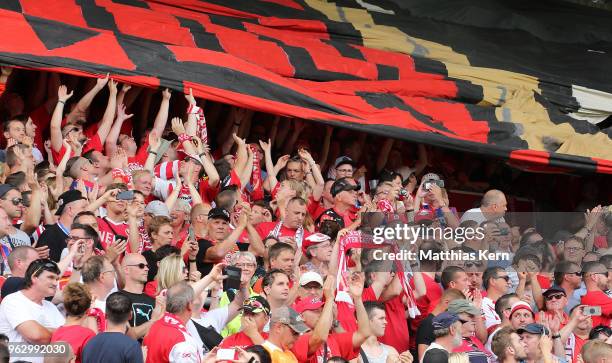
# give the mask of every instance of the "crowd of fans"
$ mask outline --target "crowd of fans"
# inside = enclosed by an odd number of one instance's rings
[[[257,113],[172,92],[146,89],[118,83],[107,75],[92,79],[2,67],[0,106],[4,143],[0,156],[0,236],[1,257],[0,355],[5,361],[50,362],[238,362],[242,363],[339,362],[401,362],[544,363],[561,362],[602,363],[612,360],[612,210],[591,191],[577,204],[585,214],[548,237],[538,225],[511,225],[506,194],[513,178],[500,169],[450,165],[434,150],[389,139],[373,143],[368,135]],[[398,225],[445,230],[478,229],[483,234],[463,241],[445,236],[407,240],[386,237],[384,243],[370,243],[377,227]],[[448,197],[450,188],[483,192],[479,206],[459,212]],[[376,252],[392,253],[413,251],[418,256],[451,256],[443,258],[379,259]],[[497,259],[478,258],[486,252],[500,252]]]

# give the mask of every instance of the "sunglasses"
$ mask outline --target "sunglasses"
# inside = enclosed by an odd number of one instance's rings
[[[24,198],[17,198],[17,197],[9,200],[14,206],[23,205],[24,200],[22,199]],[[6,199],[5,199],[3,200],[8,200]]]
[[[511,281],[510,280],[510,277],[506,275],[507,276],[497,276],[495,277],[499,279],[503,279],[507,282]]]
[[[466,262],[465,265],[465,267],[469,268],[474,267],[482,267],[483,265],[483,263],[481,262]]]
[[[593,331],[595,334],[599,334],[602,333],[608,336],[612,335],[612,328],[610,328],[606,326],[598,326],[594,328]]]
[[[559,300],[566,296],[562,294],[554,294],[546,297],[547,302],[548,301],[557,300]]]
[[[148,265],[144,263],[140,263],[136,264],[131,264],[126,266],[129,266],[134,267],[138,267],[140,269],[144,269],[149,266]]]

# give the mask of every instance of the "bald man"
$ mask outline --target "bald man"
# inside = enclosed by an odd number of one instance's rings
[[[471,209],[465,212],[462,217],[460,222],[463,222],[467,220],[472,220],[480,224],[487,221],[494,221],[500,223],[505,223],[504,216],[507,209],[507,201],[504,193],[498,190],[492,189],[485,193],[482,199],[480,207]]]
[[[122,292],[128,296],[132,305],[132,317],[129,322],[131,328],[129,334],[132,338],[139,339],[144,337],[149,330],[155,317],[154,313],[156,302],[153,298],[143,293],[147,278],[148,270],[149,270],[147,262],[144,256],[135,253],[133,254],[127,254],[123,260],[122,265],[122,270],[125,277],[125,286]]]

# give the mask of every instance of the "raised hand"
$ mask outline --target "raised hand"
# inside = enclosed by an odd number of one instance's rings
[[[585,226],[589,229],[590,229],[594,228],[598,220],[599,220],[603,213],[603,209],[601,205],[599,205],[590,210],[587,209],[587,210],[585,214]]]
[[[330,274],[326,278],[323,285],[323,294],[325,298],[326,301],[333,301],[335,298],[335,293],[336,285],[335,276],[334,276]]]
[[[185,97],[189,104],[192,105],[196,105],[196,101],[193,95],[193,93],[192,88],[189,88],[189,94],[185,94]]]
[[[98,78],[96,81],[96,86],[99,90],[100,89],[104,88],[108,82],[110,78],[110,76],[108,72],[104,78]]]
[[[162,96],[164,100],[169,100],[171,97],[171,91],[167,88],[162,91]]]
[[[121,92],[125,94],[126,93],[131,89],[131,85],[127,84],[123,83],[125,84],[122,84]]]
[[[246,144],[245,140],[239,137],[234,133],[233,132],[232,136],[236,144],[240,146],[245,145],[247,145]]]
[[[117,85],[118,85],[117,81],[110,79],[108,83],[108,87],[110,92],[112,95],[116,95],[117,93]]]
[[[126,120],[132,117],[134,115],[132,114],[126,114],[126,107],[124,104],[120,104],[118,105],[117,106],[117,119],[124,120]]]
[[[58,89],[58,101],[64,102],[64,103],[73,96],[74,91],[71,91],[69,94],[68,91],[67,86],[63,85],[60,85]]]
[[[265,153],[270,154],[271,152],[271,141],[269,138],[267,142],[260,140],[259,143],[261,147],[264,152]]]
[[[150,132],[148,137],[149,143],[151,150],[156,151],[159,147],[161,142],[160,138],[158,134],[155,130],[154,130]]]
[[[350,295],[354,298],[359,298],[361,297],[363,292],[365,279],[362,273],[355,272],[351,274],[348,287]]]
[[[288,155],[284,155],[279,158],[277,163],[278,163],[280,169],[284,168],[287,164],[290,158],[290,156]]]
[[[178,136],[185,134],[185,128],[182,119],[178,117],[174,117],[171,121],[172,127],[172,131]]]

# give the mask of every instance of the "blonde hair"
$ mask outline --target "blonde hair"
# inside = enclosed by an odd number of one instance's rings
[[[183,276],[183,272],[185,265],[182,259],[178,254],[172,254],[167,256],[160,261],[157,274],[155,278],[157,282],[157,293],[161,292],[162,290],[167,289],[179,282],[184,280]]]
[[[451,353],[449,356],[448,363],[469,363],[469,357],[467,353],[463,352],[454,352],[456,353]]]
[[[604,342],[595,340],[590,340],[581,348],[581,353],[584,363],[594,363],[598,362],[601,358],[612,357],[612,345],[608,344]]]

